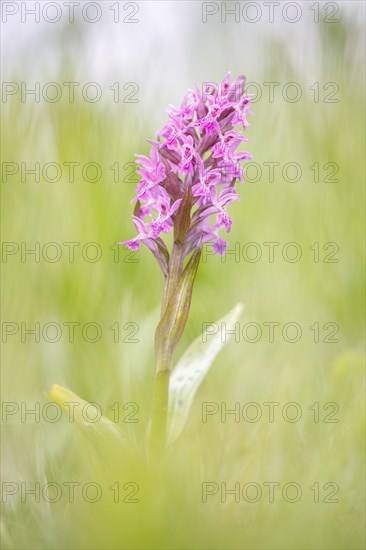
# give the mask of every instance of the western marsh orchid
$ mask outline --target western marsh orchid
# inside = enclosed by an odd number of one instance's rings
[[[227,209],[232,202],[240,200],[235,188],[236,182],[244,183],[242,162],[252,158],[249,152],[237,150],[241,143],[248,140],[236,126],[240,125],[244,131],[248,125],[247,117],[250,113],[251,95],[244,93],[245,78],[241,76],[231,84],[229,72],[219,86],[210,84],[200,91],[197,85],[184,96],[179,108],[168,106],[168,120],[156,134],[156,139],[148,140],[151,145],[149,157],[137,154],[138,173],[141,177],[136,192],[133,219],[137,232],[135,237],[122,243],[132,250],[138,250],[142,242],[150,249],[157,260],[164,275],[165,283],[160,323],[157,327],[155,341],[157,366],[154,405],[151,433],[151,441],[155,450],[164,448],[166,440],[169,391],[169,378],[172,367],[173,352],[184,330],[190,307],[193,286],[199,263],[203,243],[211,243],[215,253],[224,254],[227,244],[218,234],[222,228],[230,233],[232,221]],[[173,232],[173,243],[170,251],[161,236]]]

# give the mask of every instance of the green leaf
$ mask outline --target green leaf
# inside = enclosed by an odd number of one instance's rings
[[[216,357],[227,341],[223,342],[220,329],[214,334],[206,331],[199,336],[189,347],[183,355],[171,375],[169,385],[168,428],[168,444],[173,443],[181,433],[187,421],[193,400],[198,388]],[[238,318],[242,310],[242,304],[239,303],[223,318],[217,321],[216,325],[221,328],[221,323],[225,323],[225,325],[234,325]]]
[[[89,403],[67,388],[54,384],[51,389],[46,395],[48,397],[59,405],[67,414],[69,421],[77,425],[93,444],[98,447],[103,444],[113,443],[119,445],[125,445],[130,443],[127,434],[120,429],[117,425],[107,418],[101,415],[100,410],[93,403]]]
[[[155,337],[157,362],[159,370],[164,370],[169,368],[172,355],[177,344],[183,333],[187,320],[191,303],[193,286],[200,260],[201,254],[201,249],[199,245],[192,254],[170,297],[162,318],[157,328]]]

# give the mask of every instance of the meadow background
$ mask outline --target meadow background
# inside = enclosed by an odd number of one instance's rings
[[[2,480],[19,488],[18,493],[3,499],[3,548],[141,548],[364,549],[364,91],[364,2],[338,2],[337,22],[325,22],[325,4],[319,3],[319,24],[308,2],[298,2],[304,15],[294,24],[279,15],[272,24],[265,15],[256,23],[215,15],[202,22],[202,2],[151,2],[138,2],[137,24],[114,23],[109,2],[100,2],[104,17],[92,25],[77,15],[74,22],[22,22],[18,13],[2,25],[2,81],[33,83],[64,82],[98,82],[104,91],[100,102],[88,103],[77,90],[72,104],[65,93],[55,104],[16,94],[2,99],[2,401],[19,407],[19,413],[2,417]],[[253,167],[240,191],[241,202],[231,206],[234,227],[228,237],[230,249],[257,242],[263,256],[255,263],[244,258],[209,256],[200,265],[188,325],[175,359],[202,330],[202,323],[218,320],[238,302],[245,304],[240,323],[259,322],[264,332],[257,343],[231,340],[218,357],[196,397],[187,428],[161,464],[147,465],[142,450],[151,407],[154,369],[154,331],[158,321],[163,280],[154,259],[146,248],[131,257],[114,243],[135,235],[131,217],[136,176],[128,177],[135,153],[148,153],[147,137],[152,137],[165,120],[165,106],[178,103],[193,82],[220,82],[228,70],[260,85],[263,96],[254,103],[246,147],[263,170],[257,182]],[[138,449],[121,453],[107,441],[92,442],[66,418],[54,423],[31,415],[21,416],[22,407],[44,407],[49,401],[45,394],[54,382],[67,387],[88,401],[99,403],[107,417],[113,418],[112,403],[138,403],[138,423],[125,424]],[[79,487],[71,504],[65,491],[57,504],[21,494],[21,482],[29,489],[36,483],[81,483],[98,482],[104,491],[99,503],[84,502]],[[220,492],[202,503],[202,483],[260,483],[264,494],[258,502],[235,502],[233,495],[221,503]],[[264,417],[254,424],[228,416],[225,423],[216,415],[202,423],[203,402],[260,404]],[[34,180],[28,173],[22,182],[21,162],[30,168],[35,164],[78,162],[73,183],[65,168],[59,181]],[[286,502],[278,491],[270,504],[263,482],[298,482],[304,495],[297,503]],[[54,322],[63,328],[61,339],[54,343],[22,334],[21,322],[28,328]],[[112,484],[138,483],[138,503],[113,502]],[[303,337],[295,344],[281,338],[281,327],[290,321],[300,324]],[[296,424],[284,421],[281,412],[285,403],[298,402],[303,416]],[[84,340],[80,328],[91,322],[100,324],[102,336],[95,344]],[[288,242],[296,242],[303,252],[300,261],[292,263],[283,259],[282,249]],[[99,164],[103,173],[98,182],[83,179],[81,167],[91,161]],[[298,102],[285,101],[281,92],[288,82],[296,82],[303,92]],[[303,171],[298,182],[286,181],[281,169],[289,162],[297,162]],[[102,252],[100,260],[91,262],[81,255],[84,246],[94,241]],[[124,103],[127,82],[138,83],[137,103]],[[264,402],[280,402],[274,423],[269,423]],[[326,403],[337,403],[336,423],[325,423]],[[264,322],[280,322],[274,343],[269,342]],[[323,502],[332,491],[327,482],[338,484],[337,503]],[[324,342],[331,331],[327,322],[338,325],[337,342]],[[278,242],[273,263],[269,261],[265,242]],[[20,165],[17,174],[4,176],[4,162]],[[280,162],[271,182],[264,162]],[[49,261],[55,252],[47,243],[57,243],[63,253],[58,261]],[[114,102],[110,85],[121,84],[121,101]],[[279,82],[272,102],[264,82]],[[71,343],[64,323],[79,323]],[[330,81],[338,86],[332,102],[325,101],[334,88],[322,89]],[[40,246],[39,260],[20,251]],[[310,486],[319,482],[320,502],[315,503]],[[323,249],[327,243],[336,243],[335,262],[326,261],[334,247]],[[71,263],[66,243],[79,243]],[[121,171],[118,182],[109,167],[118,161]],[[314,343],[313,323],[320,323],[319,343]],[[114,342],[113,323],[120,325],[120,342]],[[320,421],[314,423],[313,403],[319,403]],[[332,177],[327,163],[336,163],[340,170]],[[319,181],[314,181],[313,163],[319,163]],[[319,82],[319,102],[314,101],[314,83]],[[137,325],[136,342],[125,341]],[[319,243],[319,261],[314,261],[314,243]],[[10,325],[20,328],[15,335],[7,335]],[[132,10],[121,3],[123,17]]]

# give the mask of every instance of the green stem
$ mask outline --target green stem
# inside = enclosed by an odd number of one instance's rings
[[[171,353],[168,357],[157,357],[157,361],[153,405],[151,431],[150,435],[151,441],[151,449],[154,455],[162,453],[166,447],[167,431],[167,421],[169,390],[169,380],[171,368]],[[161,318],[164,316],[165,310],[176,285],[182,272],[183,260],[183,245],[179,243],[174,243],[169,266],[169,274],[167,278],[163,296]]]
[[[151,438],[151,449],[154,455],[155,456],[163,453],[166,445],[167,433],[168,394],[169,388],[169,382],[170,370],[166,369],[167,370],[159,370],[156,372],[152,419],[151,432],[150,436]]]
[[[174,350],[183,332],[188,317],[194,280],[197,272],[201,254],[200,246],[193,252],[183,272],[183,259],[184,242],[175,241],[169,267],[169,272],[164,292],[161,319],[155,334],[156,360],[157,364],[156,373],[152,420],[150,436],[150,447],[155,457],[162,455],[166,447],[167,439],[168,409],[169,401],[169,378],[172,367],[172,358]]]

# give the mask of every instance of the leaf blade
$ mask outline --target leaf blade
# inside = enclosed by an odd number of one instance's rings
[[[200,385],[219,352],[223,348],[226,343],[221,340],[220,330],[219,332],[211,336],[210,341],[204,344],[203,339],[204,333],[197,338],[189,347],[183,355],[174,369],[170,378],[169,389],[168,420],[168,444],[173,443],[184,429],[194,397]],[[228,323],[235,323],[239,317],[242,310],[242,304],[239,303],[224,317],[215,324]],[[209,333],[206,330],[206,337]]]
[[[50,399],[59,405],[64,412],[70,413],[71,405],[73,405],[72,410],[72,422],[76,424],[85,434],[89,436],[91,440],[107,440],[119,444],[128,444],[129,440],[127,434],[120,429],[117,425],[107,418],[102,415],[99,409],[92,404],[84,400],[76,394],[67,388],[54,384],[46,395]],[[89,419],[99,418],[96,422],[87,420]],[[83,411],[87,408],[88,410],[87,416]]]

